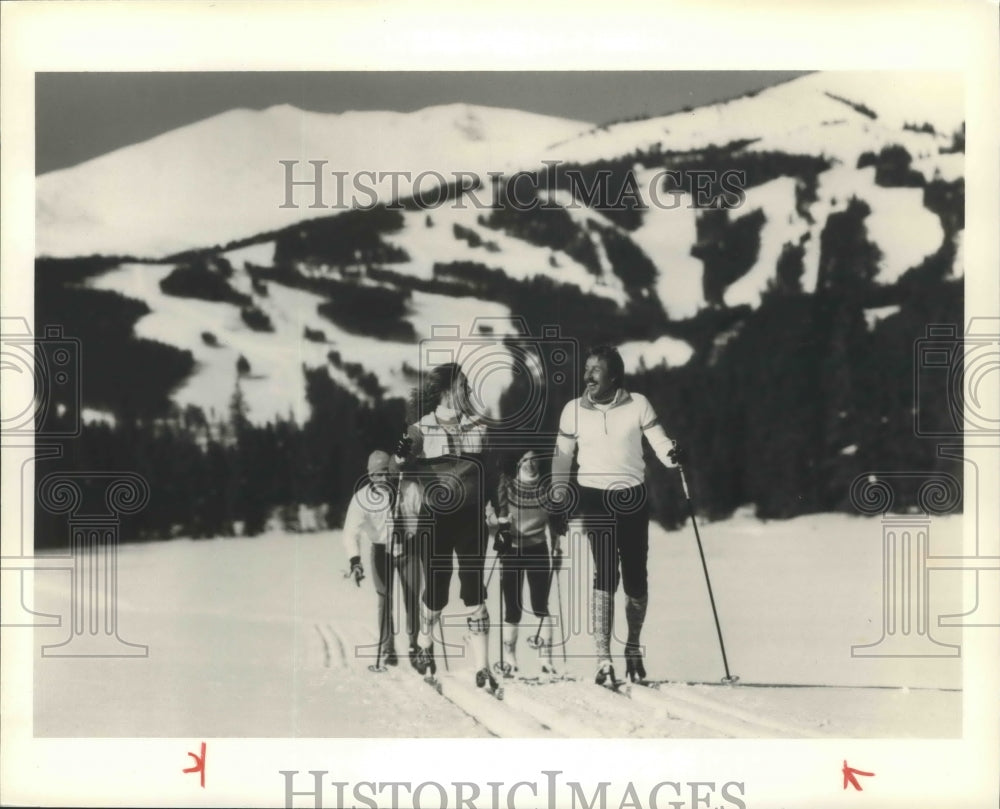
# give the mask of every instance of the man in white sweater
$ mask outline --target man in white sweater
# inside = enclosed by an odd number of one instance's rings
[[[646,678],[639,639],[648,603],[647,570],[649,511],[644,479],[642,440],[644,435],[660,461],[667,467],[676,467],[675,444],[664,431],[647,397],[624,389],[624,366],[619,352],[612,346],[599,346],[589,350],[584,371],[585,390],[582,396],[569,402],[562,411],[553,464],[553,499],[556,504],[568,502],[568,486],[574,453],[578,463],[575,516],[582,518],[595,566],[592,607],[598,665],[595,680],[600,684],[615,678],[610,649],[614,594],[621,579],[625,593],[628,630],[625,652],[627,677],[636,681]]]

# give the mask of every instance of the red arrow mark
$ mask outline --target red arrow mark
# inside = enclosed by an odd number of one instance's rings
[[[200,773],[200,784],[203,789],[205,784],[206,743],[202,742],[200,748],[200,755],[189,751],[187,755],[193,758],[195,762],[194,766],[182,770],[183,773]]]
[[[843,789],[847,789],[849,783],[858,791],[862,791],[863,788],[855,777],[856,775],[865,776],[874,776],[875,772],[868,772],[849,767],[845,759],[843,762]]]

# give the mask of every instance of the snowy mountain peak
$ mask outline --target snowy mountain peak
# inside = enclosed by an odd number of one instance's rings
[[[905,145],[926,142],[928,134],[937,144],[946,145],[964,122],[964,90],[959,73],[883,72],[815,73],[730,100],[657,117],[599,127],[586,132],[557,148],[562,157],[583,163],[628,153],[635,149],[689,150],[750,140],[750,149],[783,151],[828,156],[846,163],[854,163],[860,153],[878,143],[900,141]]]
[[[36,254],[62,258],[96,253],[156,257],[237,240],[317,216],[312,197],[298,207],[284,207],[287,177],[280,161],[298,161],[303,170],[294,179],[312,178],[310,161],[320,161],[323,172],[341,172],[350,179],[367,172],[435,172],[446,177],[458,171],[482,174],[490,170],[510,170],[535,162],[546,145],[580,132],[587,124],[520,111],[460,104],[432,107],[415,112],[353,111],[336,114],[303,111],[286,104],[259,111],[236,108],[69,168],[42,175],[36,182]],[[394,189],[389,183],[377,183],[376,197],[384,201],[410,192],[404,181]],[[327,206],[342,208],[346,201],[324,201]]]

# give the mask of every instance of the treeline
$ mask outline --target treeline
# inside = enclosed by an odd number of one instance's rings
[[[274,518],[283,527],[294,521],[300,504],[324,509],[329,524],[341,525],[349,495],[364,470],[368,453],[376,446],[391,450],[404,425],[405,403],[400,398],[364,404],[332,381],[326,369],[303,370],[311,415],[303,425],[291,419],[277,419],[262,425],[251,424],[241,390],[236,387],[228,414],[206,416],[198,407],[172,408],[164,415],[155,418],[119,413],[112,423],[87,423],[78,437],[63,442],[63,457],[40,462],[36,482],[51,472],[132,472],[141,475],[150,487],[150,502],[141,512],[123,518],[122,539],[130,542],[181,536],[196,538],[257,534]],[[66,517],[51,515],[40,507],[35,510],[36,548],[65,548],[67,540]],[[84,511],[104,512],[100,481],[84,482]]]
[[[689,252],[703,263],[703,290],[706,302],[711,305],[722,306],[725,289],[743,276],[757,262],[760,246],[760,235],[766,218],[762,210],[758,209],[731,221],[728,209],[705,210],[696,220],[696,232],[697,240]]]
[[[65,336],[80,340],[79,377],[82,402],[93,408],[119,412],[158,414],[166,412],[170,405],[170,392],[194,370],[194,360],[191,353],[160,342],[134,336],[133,329],[136,322],[150,311],[144,302],[126,297],[118,293],[79,286],[86,278],[107,270],[118,262],[94,258],[73,260],[45,259],[36,261],[35,286],[35,322],[39,336],[45,326],[62,326]]]
[[[494,208],[489,215],[479,215],[476,222],[483,226],[504,231],[512,236],[537,246],[564,252],[594,275],[601,275],[601,268],[596,249],[588,233],[577,225],[565,209],[557,206],[537,207],[532,210],[526,210],[507,205]],[[536,196],[532,201],[541,204]]]
[[[411,290],[473,296],[504,304],[538,336],[546,326],[559,325],[558,340],[581,346],[672,336],[690,342],[696,353],[683,368],[652,368],[629,378],[628,385],[650,396],[666,428],[690,450],[689,473],[700,510],[716,518],[752,504],[763,518],[782,518],[815,511],[850,510],[849,483],[862,471],[957,471],[951,462],[936,458],[936,442],[916,435],[913,410],[935,424],[953,421],[948,385],[916,387],[914,348],[930,323],[964,324],[963,283],[952,276],[956,234],[963,225],[964,184],[934,180],[923,185],[925,205],[940,216],[946,233],[942,248],[888,286],[875,283],[880,255],[864,229],[869,206],[855,199],[830,216],[821,235],[817,292],[803,293],[804,243],[785,245],[759,309],[724,306],[724,289],[753,265],[760,242],[761,213],[733,219],[725,209],[699,212],[697,255],[705,264],[706,297],[712,305],[686,321],[668,321],[655,296],[637,294],[656,278],[640,250],[617,228],[580,229],[566,211],[502,212],[494,223],[555,250],[601,237],[608,257],[632,295],[625,307],[540,274],[525,281],[479,263],[435,263],[430,280],[388,269],[380,235],[402,225],[398,211],[351,213],[288,229],[275,268],[250,268],[256,295],[267,295],[267,280],[304,288],[326,297],[320,313],[342,325],[384,337],[405,319]],[[403,400],[383,400],[379,382],[351,358],[331,352],[329,360],[372,398],[367,403],[337,385],[325,369],[303,372],[311,414],[304,424],[281,418],[264,425],[251,424],[238,389],[229,413],[220,416],[172,407],[169,394],[193,370],[192,354],[134,336],[133,326],[148,310],[145,303],[76,285],[115,264],[98,259],[39,263],[36,272],[36,324],[61,324],[84,345],[83,403],[114,414],[114,425],[86,424],[80,438],[65,442],[64,458],[45,462],[39,470],[134,471],[147,477],[153,494],[148,508],[127,520],[134,539],[259,532],[275,512],[304,504],[329,507],[329,522],[338,524],[369,450],[392,447],[406,420]],[[167,289],[174,294],[227,295],[216,279],[229,283],[225,266],[191,255]],[[676,475],[650,464],[655,517],[670,526],[684,520],[684,504]],[[538,416],[539,430],[555,431],[562,405],[579,394],[579,367],[559,378],[550,373]],[[41,543],[65,543],[65,521],[37,510]],[[522,373],[500,403],[507,413],[518,411],[531,393],[528,376]],[[884,180],[908,179],[909,163],[896,151],[880,157]],[[757,157],[755,181],[791,166]],[[871,327],[865,309],[897,305],[898,310]],[[364,280],[348,278],[347,269],[363,265]],[[553,364],[557,341],[540,345]],[[322,331],[308,330],[303,339],[325,341]],[[915,493],[909,493],[896,506],[915,505]],[[341,271],[340,279],[319,270],[325,265]],[[472,242],[469,229],[453,235]]]
[[[947,471],[961,475],[957,463],[937,457],[937,442],[919,435],[914,422],[939,425],[962,423],[946,377],[922,370],[915,350],[931,324],[953,324],[960,332],[964,321],[964,284],[951,273],[956,248],[947,236],[940,249],[891,285],[875,284],[880,251],[868,239],[864,221],[870,211],[865,203],[852,198],[844,210],[830,216],[822,234],[816,293],[804,294],[801,289],[803,245],[787,244],[779,259],[776,276],[756,310],[746,309],[717,331],[711,345],[695,344],[695,355],[683,368],[651,370],[636,376],[632,384],[655,402],[666,428],[689,448],[699,507],[714,517],[723,517],[750,503],[763,518],[785,518],[817,511],[853,511],[848,488],[858,474],[875,471]],[[676,480],[655,464],[650,472],[667,501],[657,505],[663,518],[675,516]],[[898,306],[871,327],[864,316],[868,308]],[[917,506],[916,488],[901,493],[895,507]]]
[[[536,207],[528,211],[508,206],[495,209],[487,216],[479,215],[478,223],[485,227],[503,230],[510,235],[538,246],[565,253],[594,275],[600,277],[602,270],[597,248],[597,239],[602,247],[612,272],[620,278],[628,294],[634,298],[640,298],[651,289],[658,275],[656,267],[649,257],[628,235],[615,228],[601,225],[589,219],[584,227],[575,222],[565,208],[546,203],[535,196]],[[475,233],[463,228],[463,237],[470,233],[479,240]],[[476,247],[476,242],[469,238],[469,244]]]
[[[368,210],[352,210],[295,224],[276,233],[274,259],[275,265],[292,267],[299,262],[316,265],[330,265],[344,267],[367,264],[406,261],[408,257],[404,250],[388,244],[380,237],[384,234],[397,232],[403,225],[403,217],[399,210],[392,210],[380,205]]]
[[[851,480],[868,471],[945,471],[961,474],[955,463],[937,457],[935,440],[919,437],[914,430],[914,405],[925,423],[947,424],[953,417],[946,380],[928,377],[914,386],[915,346],[930,323],[963,323],[962,280],[912,285],[898,294],[899,311],[869,329],[864,317],[865,288],[835,284],[810,296],[793,290],[771,291],[758,309],[733,312],[723,338],[704,345],[684,367],[651,369],[628,377],[628,387],[649,396],[669,434],[684,444],[690,454],[687,470],[699,511],[719,519],[751,504],[761,518],[785,518],[818,511],[854,511],[848,497]],[[369,451],[376,447],[391,449],[405,422],[405,404],[400,398],[363,403],[320,370],[303,371],[311,414],[303,425],[287,418],[252,425],[238,388],[228,414],[207,416],[196,408],[170,409],[162,417],[116,414],[115,424],[88,424],[78,438],[63,442],[64,457],[40,462],[37,479],[52,471],[133,471],[150,484],[151,502],[142,512],[124,519],[123,538],[131,540],[259,533],[275,514],[292,513],[297,505],[326,506],[329,524],[338,525]],[[681,524],[686,514],[677,475],[650,462],[649,477],[654,517],[669,527]],[[559,382],[551,379],[540,406],[538,429],[554,431],[562,405],[579,394],[578,369]],[[36,545],[40,548],[65,547],[66,521],[36,508]],[[507,413],[522,408],[530,382],[520,374],[502,401]],[[575,324],[568,322],[561,335],[587,345],[599,341]],[[916,505],[915,492],[904,492],[896,507]],[[540,346],[553,368],[554,342]]]
[[[692,458],[688,466],[699,509],[721,519],[743,505],[753,505],[761,518],[785,518],[818,511],[854,511],[848,496],[850,482],[862,472],[943,470],[961,476],[957,463],[937,457],[937,442],[915,433],[915,406],[925,423],[946,424],[953,418],[948,386],[942,375],[917,382],[915,347],[930,323],[963,323],[963,286],[960,279],[911,289],[901,303],[899,311],[868,330],[858,292],[832,288],[815,294],[771,294],[743,321],[720,350],[696,357],[682,368],[652,370],[632,377],[631,386],[651,397],[668,432],[687,447]],[[676,477],[654,464],[650,467],[660,515],[676,518]],[[895,507],[917,506],[914,490],[901,495]]]
[[[178,265],[160,281],[159,285],[162,292],[173,296],[195,298],[212,302],[226,302],[241,306],[252,306],[252,297],[233,288],[229,281],[234,272],[230,262],[223,257],[198,257]]]
[[[524,186],[546,190],[567,192],[580,204],[600,213],[619,227],[632,231],[642,226],[645,206],[641,201],[636,169],[666,169],[671,173],[660,178],[656,194],[666,204],[678,191],[687,194],[684,204],[703,209],[736,207],[743,202],[733,187],[751,188],[781,177],[798,178],[802,199],[796,202],[802,208],[812,201],[809,197],[816,187],[818,175],[831,167],[831,162],[821,157],[780,152],[747,150],[751,140],[739,140],[726,144],[685,151],[664,150],[659,143],[615,158],[583,163],[561,163],[531,176],[531,182],[523,182],[514,189],[520,200]]]
[[[305,275],[287,264],[279,264],[273,268],[247,267],[256,287],[271,280],[286,286],[305,290],[326,298],[316,306],[318,314],[348,332],[399,341],[416,341],[416,336],[411,323],[404,318],[408,311],[408,303],[411,295],[409,289],[361,283],[354,279],[343,280],[327,275]]]

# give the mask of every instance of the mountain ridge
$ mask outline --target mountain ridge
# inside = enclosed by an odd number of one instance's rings
[[[260,228],[220,204],[178,206],[177,219],[159,223],[160,231],[185,234],[187,247],[153,266],[139,259],[108,269],[83,283],[103,292],[142,300],[150,312],[135,323],[135,336],[168,344],[190,356],[191,376],[170,395],[180,405],[191,404],[224,413],[238,379],[238,359],[248,360],[253,372],[243,377],[244,394],[255,422],[291,412],[303,422],[309,415],[302,370],[321,368],[360,401],[405,395],[414,382],[414,350],[443,320],[461,325],[487,310],[492,318],[528,314],[531,324],[562,323],[570,331],[626,343],[630,372],[664,363],[668,369],[714,357],[739,329],[739,323],[775,294],[811,295],[830,284],[863,283],[869,291],[856,305],[869,323],[893,317],[906,285],[915,278],[961,279],[964,154],[952,150],[952,135],[917,122],[930,97],[909,116],[897,110],[882,117],[875,97],[893,77],[869,81],[868,92],[848,96],[856,76],[812,74],[767,89],[684,113],[607,126],[605,134],[577,133],[590,151],[602,137],[606,148],[594,162],[560,163],[574,168],[586,182],[610,176],[612,200],[627,177],[636,183],[637,208],[628,212],[581,200],[565,187],[565,175],[550,189],[540,187],[524,193],[538,208],[469,204],[470,195],[457,192],[437,208],[403,198],[398,210],[313,211],[303,204],[290,222],[275,221],[276,199],[266,211],[251,197],[245,207],[264,223]],[[354,126],[355,155],[379,153],[385,171],[392,155],[370,130],[372,121],[423,121],[426,133],[458,125],[456,138],[477,155],[482,169],[493,160],[545,156],[544,140],[556,129],[574,129],[582,123],[463,103],[387,115],[377,110],[334,114]],[[226,165],[242,183],[247,155],[266,153],[268,144],[281,143],[290,123],[333,120],[325,113],[303,113],[291,105],[276,105],[263,112],[241,109],[213,117],[218,132],[241,132],[264,152],[241,152],[224,143],[209,155],[230,162],[214,168],[226,180]],[[688,186],[675,195],[664,189],[664,172],[675,172],[684,183],[698,170],[740,169],[746,197],[733,207],[700,204]],[[849,123],[853,160],[815,156],[815,145],[848,124],[831,123],[824,115],[833,110]],[[816,104],[784,125],[751,113],[806,93]],[[425,164],[452,158],[440,140],[413,144],[416,131],[392,134],[415,145],[408,158]],[[530,120],[543,126],[533,129],[531,142],[506,153],[507,142],[468,138],[496,126],[510,138]],[[228,285],[232,293],[212,298],[207,291],[179,293],[167,280],[177,266],[208,289]],[[74,210],[77,230],[101,237],[101,217],[111,216],[86,206]],[[833,260],[831,232],[849,234],[854,255]],[[686,122],[689,141],[668,141],[663,120]],[[71,221],[41,193],[38,205],[50,220]],[[246,235],[227,241],[213,231],[224,219]],[[159,136],[157,146],[177,148],[176,137]],[[707,141],[692,134],[719,123]],[[191,125],[182,133],[189,140],[206,129]],[[166,155],[154,163],[165,175],[171,171]],[[541,162],[510,163],[511,168],[537,169]],[[366,310],[377,301],[391,316]],[[213,232],[212,240],[199,240],[189,234]],[[323,140],[315,130],[305,149]]]

